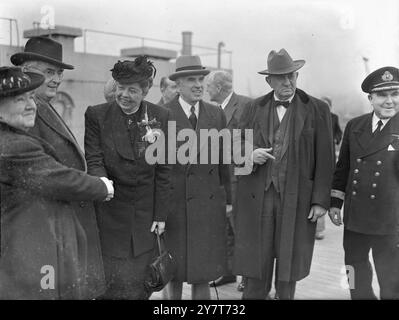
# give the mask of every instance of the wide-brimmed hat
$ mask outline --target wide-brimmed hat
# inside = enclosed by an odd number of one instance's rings
[[[75,69],[72,65],[62,62],[63,59],[62,46],[60,43],[49,38],[43,37],[33,37],[27,41],[23,52],[17,53],[11,56],[10,61],[15,65],[21,65],[23,62],[28,61],[37,60],[47,62],[51,64],[55,65],[63,69]]]
[[[268,75],[276,75],[287,74],[298,70],[305,64],[305,60],[293,60],[286,50],[283,48],[277,53],[274,49],[269,53],[267,61],[267,65],[268,69],[258,72],[259,74]]]
[[[45,80],[44,76],[38,73],[30,72],[23,72],[21,68],[17,67],[0,67],[0,98],[14,96],[33,90],[39,87]]]
[[[399,69],[391,66],[387,66],[376,70],[368,75],[363,82],[361,86],[362,90],[367,93],[377,92],[379,91],[388,90],[399,89]]]
[[[192,56],[185,55],[178,57],[176,61],[176,68],[175,73],[172,73],[169,77],[170,80],[175,81],[177,78],[192,75],[206,75],[210,73],[210,70],[209,70],[202,66],[201,61],[199,56],[196,55]]]

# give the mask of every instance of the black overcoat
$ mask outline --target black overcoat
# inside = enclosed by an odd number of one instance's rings
[[[286,151],[288,156],[286,185],[284,189],[282,209],[283,213],[279,254],[279,266],[278,275],[280,281],[297,281],[307,276],[310,270],[314,245],[316,223],[309,222],[308,217],[311,206],[316,204],[328,209],[330,204],[330,191],[334,166],[331,118],[328,105],[320,100],[310,96],[298,88],[290,106],[293,110],[291,115],[289,144]],[[239,176],[238,185],[238,202],[236,222],[236,240],[234,269],[235,273],[250,277],[261,278],[262,253],[261,242],[261,219],[265,189],[266,177],[266,165],[255,165],[251,174]],[[268,138],[269,110],[272,106],[273,91],[257,99],[245,108],[240,121],[240,129],[253,129],[253,149],[269,147]]]

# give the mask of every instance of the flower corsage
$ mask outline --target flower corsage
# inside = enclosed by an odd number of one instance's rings
[[[161,123],[157,121],[155,117],[150,120],[148,115],[147,108],[147,104],[145,107],[145,111],[144,118],[139,122],[138,123],[139,128],[145,128],[146,133],[142,136],[142,141],[145,141],[149,143],[154,143],[161,134],[159,128]]]

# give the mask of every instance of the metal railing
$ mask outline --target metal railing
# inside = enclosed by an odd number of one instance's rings
[[[0,20],[4,20],[9,21],[9,23],[10,29],[9,27],[10,46],[14,45],[13,44],[13,23],[15,24],[16,32],[16,38],[18,48],[20,44],[19,38],[19,34],[18,21],[15,19],[14,18],[0,17]]]
[[[172,45],[182,47],[182,43],[180,42],[140,36],[128,34],[112,32],[105,31],[93,29],[83,29],[83,49],[84,53],[87,53],[87,33],[94,33],[106,35],[116,36],[135,39],[141,40],[141,44],[144,48],[146,40],[148,43],[148,41]],[[229,57],[229,69],[232,69],[232,51],[221,49],[225,46],[223,42],[219,42],[217,48],[210,47],[206,46],[193,45],[192,47],[198,49],[204,50],[208,50],[211,52],[198,53],[199,56],[210,56],[217,55],[217,67],[221,69],[221,58],[223,54],[227,54]],[[9,21],[10,27],[10,47],[13,43],[13,23],[15,24],[16,32],[16,36],[17,46],[20,46],[19,30],[18,26],[18,22],[15,18],[0,17],[0,20],[4,20]],[[40,27],[40,23],[36,21],[33,22],[33,27],[39,31]],[[50,35],[51,38],[51,29],[49,29]]]
[[[141,41],[141,45],[144,47],[146,41],[156,42],[178,46],[181,48],[183,44],[181,42],[159,39],[139,36],[128,34],[112,32],[105,31],[93,29],[83,29],[83,49],[84,53],[87,53],[87,33],[94,33],[106,35],[116,36],[137,39]],[[197,54],[200,56],[207,56],[216,55],[218,56],[217,63],[217,67],[221,69],[221,57],[224,53],[229,55],[229,69],[233,68],[232,67],[232,51],[227,50],[223,50],[224,43],[220,41],[217,48],[205,46],[194,45],[191,47],[198,49],[212,51],[210,52]]]

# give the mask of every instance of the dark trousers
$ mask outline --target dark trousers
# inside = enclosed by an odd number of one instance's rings
[[[233,206],[233,211],[231,214],[231,218],[230,216],[227,220],[226,227],[226,236],[227,244],[226,242],[227,252],[227,269],[225,275],[226,276],[231,276],[233,275],[232,270],[234,254],[235,236],[234,231],[235,233],[235,225],[234,227],[235,219],[235,213],[237,201],[236,195],[237,185],[236,177],[232,173],[231,177],[232,181],[231,187]]]
[[[395,261],[393,266],[394,270],[393,280],[394,294],[394,299],[399,299],[399,235],[398,235],[395,252],[394,262]]]
[[[163,300],[181,300],[182,298],[183,286],[183,282],[173,280],[168,283],[163,292]],[[208,282],[203,283],[191,284],[191,300],[210,300],[211,298],[210,294],[210,290]]]
[[[229,276],[233,275],[232,272],[232,267],[234,252],[234,233],[233,228],[231,224],[231,221],[228,219],[226,226],[226,230],[227,250],[227,270],[225,274],[225,276]]]
[[[262,226],[262,252],[263,250],[262,271],[263,276],[261,279],[251,278],[247,278],[243,294],[243,299],[265,299],[268,295],[271,289],[273,275],[274,265],[276,261],[275,283],[276,292],[279,299],[294,299],[296,283],[295,281],[286,282],[286,281],[278,281],[278,269],[279,259],[278,255],[280,243],[282,215],[281,208],[281,201],[279,193],[275,189],[272,184],[265,192],[261,222]]]
[[[372,249],[372,255],[380,288],[380,299],[390,299],[394,298],[394,294],[398,267],[396,264],[398,252],[397,245],[397,235],[368,235],[355,232],[345,229],[344,234],[345,265],[346,265],[351,297],[353,299],[377,299],[372,288],[372,267],[369,258],[369,253]]]

